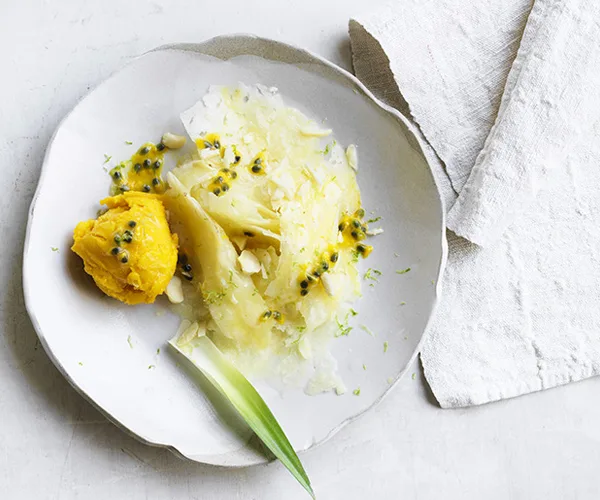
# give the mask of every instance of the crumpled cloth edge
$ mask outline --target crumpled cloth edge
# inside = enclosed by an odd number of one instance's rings
[[[430,165],[441,195],[445,212],[455,203],[458,196],[452,185],[443,163],[434,150],[415,121],[393,75],[388,56],[378,40],[366,27],[355,19],[350,19],[349,24],[349,33],[354,73],[376,97],[397,110],[405,116],[412,124],[415,132],[423,145],[424,153]]]

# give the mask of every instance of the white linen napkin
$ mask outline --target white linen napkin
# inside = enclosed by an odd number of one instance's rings
[[[528,210],[538,190],[546,184],[550,169],[564,168],[566,155],[600,116],[600,29],[597,25],[600,20],[598,2],[590,2],[559,0],[537,0],[529,17],[518,55],[512,66],[495,123],[455,204],[449,212],[448,227],[458,234],[477,244],[486,246],[497,240],[518,215]]]
[[[408,111],[446,167],[435,158],[432,170],[444,192],[450,183],[459,199],[452,207],[453,197],[445,195],[450,227],[478,243],[489,244],[484,249],[450,232],[448,236],[450,253],[441,302],[421,355],[426,377],[442,408],[480,404],[551,387],[598,374],[600,369],[600,174],[600,128],[595,121],[600,115],[600,27],[600,4],[578,0],[536,0],[530,16],[531,0],[482,0],[474,6],[469,0],[405,1],[390,3],[386,8],[350,21],[350,34],[356,75],[384,100]],[[518,44],[526,22],[527,27],[515,61]]]

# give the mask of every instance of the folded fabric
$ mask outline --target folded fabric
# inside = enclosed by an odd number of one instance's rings
[[[529,17],[518,55],[512,66],[502,99],[497,119],[455,204],[448,214],[447,224],[454,232],[479,245],[493,244],[513,221],[529,208],[537,193],[551,176],[548,170],[564,168],[566,156],[599,117],[600,105],[600,73],[598,13],[597,2],[588,7],[589,2],[557,0],[538,0]]]
[[[479,404],[548,388],[600,373],[600,254],[600,168],[600,127],[594,121],[600,114],[596,77],[600,72],[600,4],[579,1],[536,0],[516,59],[512,65],[531,5],[530,0],[481,1],[475,6],[465,0],[422,2],[404,0],[349,22],[356,75],[378,95],[392,102],[401,91],[407,109],[444,165],[432,166],[439,184],[450,183],[460,197],[453,209],[447,200],[452,227],[480,243],[495,243],[482,248],[449,232],[449,256],[442,299],[421,354],[427,380],[443,408]],[[375,83],[367,61],[377,64]]]
[[[371,11],[350,21],[349,28],[355,73],[375,94],[407,116],[411,115],[427,140],[444,164],[451,183],[456,193],[460,192],[468,178],[474,163],[495,120],[507,75],[514,59],[533,0],[479,0],[401,0],[391,2],[379,10]]]

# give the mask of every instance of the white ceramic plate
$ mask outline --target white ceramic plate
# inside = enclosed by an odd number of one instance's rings
[[[230,466],[255,464],[268,460],[243,422],[202,381],[183,370],[165,344],[177,328],[178,320],[162,305],[128,307],[102,295],[82,269],[81,261],[69,251],[76,222],[96,216],[97,202],[107,194],[109,179],[103,165],[105,153],[118,161],[130,157],[136,144],[159,138],[164,131],[184,132],[177,116],[199,99],[211,84],[259,83],[278,87],[285,100],[317,120],[324,120],[342,144],[356,143],[360,154],[358,179],[365,209],[381,217],[385,233],[374,239],[375,252],[360,265],[381,270],[383,274],[374,288],[364,284],[362,299],[356,304],[355,328],[349,336],[336,339],[333,352],[349,391],[341,397],[331,393],[311,397],[298,390],[277,391],[264,382],[256,386],[277,416],[295,448],[301,452],[327,439],[344,425],[377,403],[397,382],[416,353],[440,292],[439,281],[445,260],[444,220],[440,197],[419,143],[407,122],[397,112],[377,101],[352,75],[317,56],[282,43],[249,36],[225,36],[199,44],[164,47],[141,56],[108,79],[83,99],[61,123],[47,150],[39,186],[32,204],[24,255],[24,289],[27,308],[45,350],[70,383],[118,425],[148,444],[167,447],[195,461]],[[364,323],[376,334],[373,338],[359,328]],[[401,276],[395,271],[409,267],[412,271]],[[361,387],[360,396],[353,395],[352,390]]]

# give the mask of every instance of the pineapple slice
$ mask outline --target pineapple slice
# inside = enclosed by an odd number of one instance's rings
[[[287,107],[275,91],[259,85],[251,87],[241,84],[234,88],[212,87],[202,100],[181,115],[186,130],[197,146],[197,159],[170,172],[166,206],[184,226],[179,232],[183,249],[200,272],[198,284],[212,316],[207,325],[208,331],[215,330],[213,338],[232,359],[254,372],[272,361],[272,355],[281,356],[281,372],[285,378],[293,372],[303,372],[303,359],[314,368],[315,375],[326,373],[325,380],[334,380],[335,367],[329,362],[329,342],[338,334],[350,303],[360,296],[360,279],[357,268],[358,254],[368,255],[371,248],[361,242],[367,232],[355,171],[349,161],[356,163],[356,155],[349,155],[330,135],[331,131],[294,108]]]
[[[165,196],[164,201],[173,219],[180,222],[181,228],[174,224],[174,228],[182,238],[181,248],[193,263],[193,269],[200,270],[200,274],[195,278],[214,321],[222,334],[231,339],[241,346],[265,347],[270,343],[272,322],[261,319],[267,307],[261,295],[257,293],[251,278],[242,272],[237,261],[237,253],[223,229],[213,220],[179,180],[169,172],[168,179],[171,188]]]

